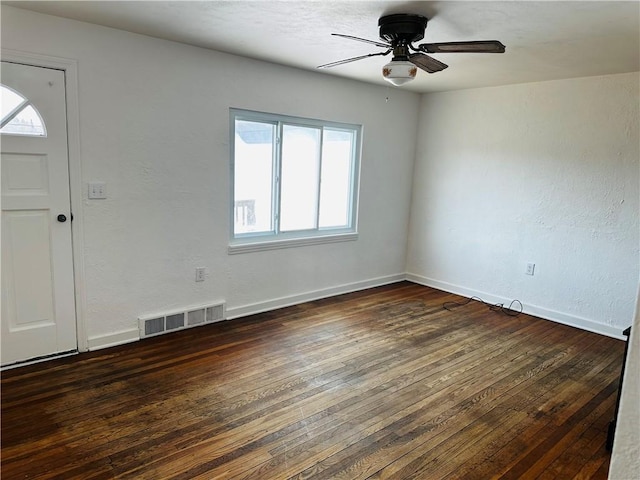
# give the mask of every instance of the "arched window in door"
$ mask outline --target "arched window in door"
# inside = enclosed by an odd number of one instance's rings
[[[44,121],[39,113],[29,100],[14,90],[4,85],[0,84],[0,134],[43,137],[47,137]]]

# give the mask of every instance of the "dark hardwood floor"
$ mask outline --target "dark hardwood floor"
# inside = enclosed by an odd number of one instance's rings
[[[406,282],[391,285],[153,338],[136,343],[2,372],[1,479],[163,479],[167,478],[334,479],[491,479],[606,479],[610,457],[605,447],[607,425],[613,414],[624,342],[525,315],[514,317],[491,311],[477,301],[449,312],[441,307],[443,302],[462,298]]]

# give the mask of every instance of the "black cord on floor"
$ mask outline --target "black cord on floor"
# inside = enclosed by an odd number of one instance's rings
[[[490,310],[502,312],[504,314],[510,316],[517,316],[522,313],[523,309],[523,305],[520,301],[516,299],[512,300],[508,307],[505,307],[503,303],[492,304],[485,301],[479,297],[474,296],[469,298],[464,302],[447,302],[443,303],[443,308],[449,311],[451,311],[455,308],[469,304],[473,300],[478,301],[488,306]],[[520,306],[519,310],[515,310],[512,308],[514,304],[518,304]]]

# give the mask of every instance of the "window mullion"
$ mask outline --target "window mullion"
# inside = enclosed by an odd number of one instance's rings
[[[4,117],[0,123],[0,128],[3,128],[17,116],[23,110],[28,106],[29,106],[30,102],[28,99],[26,99],[16,107]]]
[[[358,152],[358,146],[359,138],[357,133],[352,137],[351,152],[350,158],[351,158],[349,173],[348,183],[349,181],[348,211],[351,213],[348,219],[348,225],[351,229],[355,223],[355,219],[356,211],[355,212],[356,196],[357,192],[355,186],[356,164],[356,160]]]
[[[318,157],[318,173],[316,205],[315,227],[318,231],[320,227],[320,207],[321,193],[322,171],[323,154],[324,132],[324,128],[320,128],[320,137]]]
[[[283,122],[277,122],[276,136],[274,148],[274,186],[273,190],[274,194],[273,203],[273,222],[274,232],[276,235],[280,233],[281,209],[282,164],[281,160],[282,156]]]

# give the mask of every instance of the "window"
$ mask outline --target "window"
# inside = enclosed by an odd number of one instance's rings
[[[361,126],[231,109],[231,145],[233,201],[231,253],[305,244],[356,239],[356,228],[359,152]]]
[[[7,86],[0,84],[0,133],[4,134],[46,137],[46,131],[43,120],[38,112],[29,100]]]

